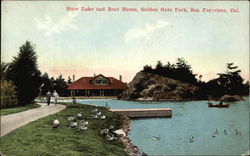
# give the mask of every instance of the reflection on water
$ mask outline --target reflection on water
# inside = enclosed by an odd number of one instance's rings
[[[129,136],[134,145],[138,146],[141,150],[150,155],[238,155],[244,153],[249,150],[249,97],[247,101],[231,102],[229,108],[209,108],[207,105],[207,101],[174,102],[136,102],[112,100],[78,100],[78,102],[103,106],[107,103],[112,108],[173,108],[173,114],[172,118],[149,118],[132,120],[132,130]],[[213,134],[217,128],[219,133],[213,138]],[[189,139],[193,136],[195,141],[189,143]],[[235,130],[241,131],[241,135],[236,135]],[[224,134],[224,129],[228,131],[228,135]]]

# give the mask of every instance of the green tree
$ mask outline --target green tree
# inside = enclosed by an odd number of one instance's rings
[[[241,70],[237,70],[238,66],[233,66],[234,63],[227,63],[227,69],[226,73],[218,73],[219,77],[217,80],[217,82],[219,85],[219,86],[223,88],[227,94],[239,94],[244,88],[243,79],[240,75]]]
[[[166,65],[163,65],[161,61],[157,61],[157,63],[154,69],[152,69],[152,67],[148,65],[146,65],[144,66],[142,71],[145,72],[146,72],[159,75],[170,78],[193,84],[197,84],[197,80],[196,78],[197,74],[193,74],[192,70],[191,65],[188,64],[187,61],[184,60],[184,58],[178,58],[175,64],[172,64],[169,62],[168,61]]]
[[[67,90],[66,89],[68,86],[65,80],[62,76],[62,74],[60,74],[58,78],[57,77],[54,83],[54,90],[56,90],[60,96],[67,96]]]
[[[192,70],[191,69],[191,65],[188,64],[187,61],[184,60],[184,58],[178,58],[176,63],[175,76],[177,79],[183,82],[192,83],[190,84],[195,84],[197,83],[197,79],[196,78],[197,74],[193,74]]]
[[[49,91],[52,91],[53,89],[53,81],[52,83],[49,77],[48,73],[45,72],[42,76],[41,79],[42,77],[42,81],[43,85],[41,89],[41,95],[45,96],[44,95]]]
[[[72,77],[68,76],[67,85],[71,84],[72,82],[71,78]]]
[[[207,82],[206,89],[214,95],[214,96],[219,97],[220,97],[226,94],[238,94],[242,95],[249,91],[248,90],[244,84],[243,82],[244,80],[241,76],[240,74],[241,70],[238,70],[238,66],[234,66],[234,63],[227,63],[227,69],[225,73],[218,73],[219,77],[215,79],[213,79]]]
[[[34,45],[33,45],[28,41],[26,41],[26,43],[20,47],[17,57],[14,57],[13,61],[10,63],[9,68],[7,74],[7,78],[13,82],[16,87],[17,92],[17,96],[19,105],[24,105],[29,104],[38,96],[39,92],[39,88],[42,83],[41,82],[41,78],[40,76],[41,74],[39,70],[38,71],[37,58]]]
[[[6,80],[7,74],[8,69],[9,65],[8,63],[1,62],[1,81],[2,81]]]

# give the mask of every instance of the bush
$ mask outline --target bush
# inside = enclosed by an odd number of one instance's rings
[[[1,83],[1,108],[6,108],[13,107],[17,106],[18,103],[17,102],[16,90],[14,84],[13,86],[12,82],[8,81],[4,81],[2,82]]]

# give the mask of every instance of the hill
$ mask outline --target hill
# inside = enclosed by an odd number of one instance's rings
[[[128,84],[128,88],[124,91],[120,97],[120,99],[125,100],[195,100],[197,99],[196,95],[199,88],[196,86],[188,83],[184,83],[180,81],[154,74],[145,72],[138,72],[131,82]]]

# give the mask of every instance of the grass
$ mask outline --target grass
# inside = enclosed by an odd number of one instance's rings
[[[112,124],[115,128],[119,128],[122,124],[123,121],[121,117],[108,111],[107,109],[102,107],[97,108],[106,116],[106,120],[96,119],[89,119],[88,129],[84,131],[81,131],[77,129],[68,127],[69,122],[71,122],[67,120],[67,117],[76,115],[77,113],[81,112],[88,117],[92,116],[91,115],[91,110],[97,107],[88,105],[80,105],[68,107],[64,110],[60,112],[38,120],[33,122],[14,131],[1,138],[1,152],[5,155],[10,155],[15,156],[22,155],[44,155],[48,156],[52,155],[69,156],[83,156],[87,155],[100,156],[118,156],[128,155],[124,152],[124,148],[122,144],[119,140],[107,141],[104,136],[100,135],[100,130],[107,128]],[[52,122],[56,117],[60,123],[60,127],[56,129],[52,128]]]
[[[9,108],[1,109],[1,116],[2,116],[6,115],[20,112],[25,111],[31,109],[40,107],[40,105],[36,104],[28,104],[30,105],[16,107],[12,108]]]

